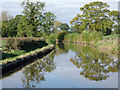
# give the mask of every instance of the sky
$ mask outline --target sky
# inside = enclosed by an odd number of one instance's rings
[[[46,11],[49,11],[55,14],[56,16],[56,20],[57,20],[63,23],[66,23],[70,24],[69,22],[76,16],[74,15],[81,14],[80,9],[80,7],[83,7],[84,5],[94,1],[99,1],[97,0],[29,0],[32,1],[39,1],[44,2],[46,3],[45,8]],[[1,0],[0,2],[0,6],[2,6],[2,11],[8,11],[9,14],[13,16],[15,16],[21,14],[22,14],[22,10],[23,10],[21,6],[20,7],[20,3],[24,0]],[[118,1],[120,0],[98,0],[104,2],[106,2],[109,6],[110,4],[110,8],[108,9],[113,10],[118,10]]]

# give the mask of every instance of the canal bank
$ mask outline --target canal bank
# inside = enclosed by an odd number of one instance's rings
[[[35,58],[41,58],[48,54],[49,53],[54,49],[54,45],[51,44],[51,45],[46,46],[42,48],[37,49],[33,51],[26,53],[23,55],[18,56],[11,59],[7,59],[3,61],[0,62],[0,67],[1,65],[0,69],[2,72],[3,77],[4,75],[5,74],[9,72],[10,72],[12,71],[10,70],[15,71],[13,70],[19,67],[21,68],[25,66],[30,63],[31,63],[37,59]]]

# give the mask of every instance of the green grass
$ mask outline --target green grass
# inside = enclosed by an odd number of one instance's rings
[[[44,51],[49,49],[50,48],[54,46],[55,45],[50,44],[41,48],[36,49],[36,50],[25,53],[18,56],[16,56],[8,58],[5,59],[0,61],[0,64],[4,64],[10,62],[16,61],[17,59],[21,59],[27,57],[27,56],[37,54],[35,53],[42,51],[40,52],[44,52]]]
[[[114,35],[103,36],[102,40],[103,39],[114,39],[118,38],[118,35],[120,38],[120,34],[112,34]]]
[[[27,52],[24,50],[15,50],[12,52],[8,52],[10,51],[4,52],[2,54],[2,58],[4,61],[4,59],[13,57],[18,56]]]

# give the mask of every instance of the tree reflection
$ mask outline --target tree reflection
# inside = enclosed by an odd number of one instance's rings
[[[59,43],[55,45],[57,46],[56,47],[55,51],[57,56],[61,55],[62,53],[66,53],[70,50],[65,49],[64,44],[65,43]]]
[[[56,68],[56,66],[54,60],[54,53],[52,53],[52,54],[46,57],[41,60],[37,60],[35,63],[31,64],[28,66],[24,68],[23,72],[24,76],[22,80],[23,82],[23,87],[26,88],[31,88],[36,87],[37,84],[41,82],[39,81],[45,81],[45,76],[44,76],[46,72],[50,72]]]
[[[109,55],[102,52],[97,51],[96,49],[92,49],[92,48],[86,46],[82,46],[82,50],[79,51],[74,58],[71,58],[70,61],[75,65],[76,65],[77,68],[81,68],[83,70],[80,73],[81,76],[82,74],[85,78],[89,78],[90,80],[101,81],[101,80],[105,80],[109,77],[109,73],[112,72],[117,72],[118,70],[118,60],[117,60],[114,58],[110,56]]]

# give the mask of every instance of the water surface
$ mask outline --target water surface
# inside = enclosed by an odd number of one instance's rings
[[[42,59],[39,59],[31,64],[30,64],[18,71],[13,74],[2,79],[2,88],[118,88],[118,77],[117,66],[118,62],[117,60],[117,56],[109,54],[107,54],[104,52],[99,52],[99,50],[92,48],[88,46],[84,46],[77,44],[66,44],[62,45],[56,45],[56,48],[54,52],[47,56]]]

